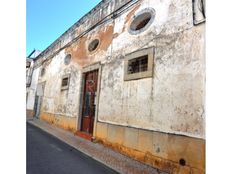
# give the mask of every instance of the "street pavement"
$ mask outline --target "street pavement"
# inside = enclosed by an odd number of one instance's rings
[[[79,151],[59,140],[51,135],[32,125],[27,123],[27,164],[26,168],[27,170],[27,174],[116,174],[117,172],[98,162]]]

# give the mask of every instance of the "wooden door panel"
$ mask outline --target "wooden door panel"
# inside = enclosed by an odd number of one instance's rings
[[[81,130],[88,133],[92,134],[93,132],[94,121],[95,113],[95,100],[97,89],[98,71],[99,70],[95,70],[95,71],[88,72],[84,74],[84,95],[83,104],[82,121],[82,125]]]

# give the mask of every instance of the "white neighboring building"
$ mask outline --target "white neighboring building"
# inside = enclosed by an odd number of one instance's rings
[[[32,118],[34,114],[34,109],[35,93],[37,85],[38,78],[39,72],[37,71],[33,71],[34,64],[34,60],[36,60],[36,57],[42,52],[38,50],[33,50],[31,54],[27,57],[26,62],[26,114],[28,118]]]

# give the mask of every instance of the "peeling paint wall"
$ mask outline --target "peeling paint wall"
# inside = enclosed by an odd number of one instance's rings
[[[127,126],[133,125],[141,128],[188,135],[204,138],[204,51],[204,27],[200,26],[199,27],[170,36],[159,38],[153,43],[155,46],[154,78],[149,78],[131,81],[123,81],[123,56],[120,62],[120,55],[117,60],[104,65],[102,75],[101,95],[99,109],[99,120]]]
[[[75,117],[77,116],[78,100],[80,84],[80,71],[79,71],[77,66],[73,63],[66,65],[64,63],[64,56],[65,58],[64,50],[57,55],[46,65],[43,65],[46,67],[46,71],[44,76],[39,80],[46,82],[44,93],[43,103],[42,110],[45,112],[47,112],[59,115],[64,115],[70,117]],[[70,75],[70,80],[69,89],[67,90],[61,90],[61,85],[62,77],[65,75]]]
[[[112,136],[120,133],[118,145],[138,151],[145,154],[150,153],[157,158],[174,161],[175,165],[179,165],[178,161],[183,155],[188,161],[190,166],[195,167],[202,171],[204,166],[205,112],[205,47],[205,24],[194,25],[192,0],[144,0],[124,1],[109,0],[102,2],[67,31],[42,53],[34,65],[39,69],[45,68],[45,74],[39,78],[39,83],[46,82],[41,111],[41,119],[48,121],[68,130],[74,131],[80,129],[82,95],[82,75],[85,68],[99,62],[101,67],[100,78],[100,87],[98,95],[97,118],[95,126],[96,130],[95,135],[104,142],[115,143]],[[130,53],[150,47],[154,47],[153,77],[124,81],[124,73],[125,57]],[[130,25],[135,16],[141,11],[154,10],[153,22],[142,32],[138,34],[130,34],[129,29]],[[141,147],[142,138],[136,139],[137,145],[131,145],[127,140],[131,138],[125,130],[132,129],[136,136],[143,131],[153,137],[154,142],[149,142],[149,147]],[[61,90],[61,82],[64,75],[70,75],[70,81],[68,90]],[[88,46],[95,39],[101,40],[96,51],[88,52]],[[189,147],[188,139],[198,145],[187,153],[183,151]],[[64,65],[64,57],[70,53],[72,58],[69,65]],[[177,145],[166,147],[166,143],[177,141]],[[149,149],[156,144],[162,153],[156,152],[157,149]],[[202,153],[191,158],[192,154],[196,154],[198,150]],[[138,153],[130,150],[124,150],[132,153]],[[121,9],[112,14],[117,9]],[[117,132],[118,128],[122,132]]]
[[[113,38],[113,29],[114,25],[113,22],[108,22],[107,24],[103,26],[99,26],[99,27],[91,31],[85,36],[76,42],[71,46],[65,49],[65,53],[67,54],[71,54],[75,62],[82,67],[92,64],[95,62],[102,61],[107,55],[111,56],[111,52],[109,51]],[[96,39],[96,38],[100,40],[99,47],[98,45],[98,50],[95,51],[97,52],[90,53],[88,50],[88,46],[92,40]]]
[[[164,132],[187,135],[200,138],[204,138],[204,85],[205,78],[204,69],[204,25],[193,26],[192,20],[192,2],[188,0],[184,1],[177,1],[144,1],[132,8],[132,10],[126,13],[115,20],[115,24],[114,33],[118,33],[118,37],[114,38],[112,45],[112,53],[111,60],[109,60],[103,65],[99,112],[98,117],[100,121],[109,123],[135,127]],[[153,46],[155,50],[154,59],[154,71],[153,78],[147,78],[139,80],[123,81],[124,59],[125,55],[134,51]],[[155,19],[152,25],[145,31],[138,35],[131,35],[127,30],[129,23],[127,19],[131,20],[136,13],[148,7],[154,7],[155,11]]]
[[[43,60],[49,55],[56,53],[52,58],[40,64],[46,68],[46,72],[44,77],[39,79],[40,82],[46,81],[42,110],[46,112],[69,117],[79,117],[79,111],[82,68],[97,62],[101,62],[102,66],[98,119],[99,121],[108,123],[134,127],[157,131],[186,135],[200,138],[204,138],[204,82],[205,78],[204,69],[204,24],[193,26],[192,0],[188,0],[158,1],[143,0],[131,5],[122,13],[115,18],[107,20],[106,22],[94,28],[74,42],[60,51],[55,51],[62,46],[57,46],[46,54],[39,60]],[[124,59],[126,54],[148,47],[154,47],[155,52],[154,57],[153,78],[146,78],[138,80],[123,81]],[[87,14],[82,20],[86,22],[80,24],[69,33],[61,37],[62,43],[66,43],[71,33],[75,30],[75,37],[102,19],[103,13],[109,14],[118,4],[108,5],[114,1],[106,1],[107,8],[103,11],[99,8],[95,9],[94,13]],[[136,35],[132,35],[128,31],[131,22],[136,14],[143,10],[151,7],[155,11],[154,21],[146,31]],[[60,91],[62,76],[66,74],[71,74],[71,79],[69,89],[64,91]],[[96,38],[101,40],[97,50],[92,53],[88,52],[88,46],[90,42]],[[64,65],[64,57],[68,54],[72,54],[72,60],[70,65]],[[86,18],[92,14],[94,18]]]

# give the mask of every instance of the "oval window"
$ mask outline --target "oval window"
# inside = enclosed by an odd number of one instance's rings
[[[66,55],[66,56],[64,60],[64,64],[66,65],[70,64],[71,60],[71,54],[70,54]]]
[[[88,48],[89,52],[92,52],[96,50],[99,44],[99,40],[97,39],[94,40],[89,44]]]
[[[154,9],[146,9],[140,12],[140,13],[136,15],[130,25],[129,32],[132,34],[137,34],[144,31],[145,30],[149,27],[152,22],[154,18]]]

